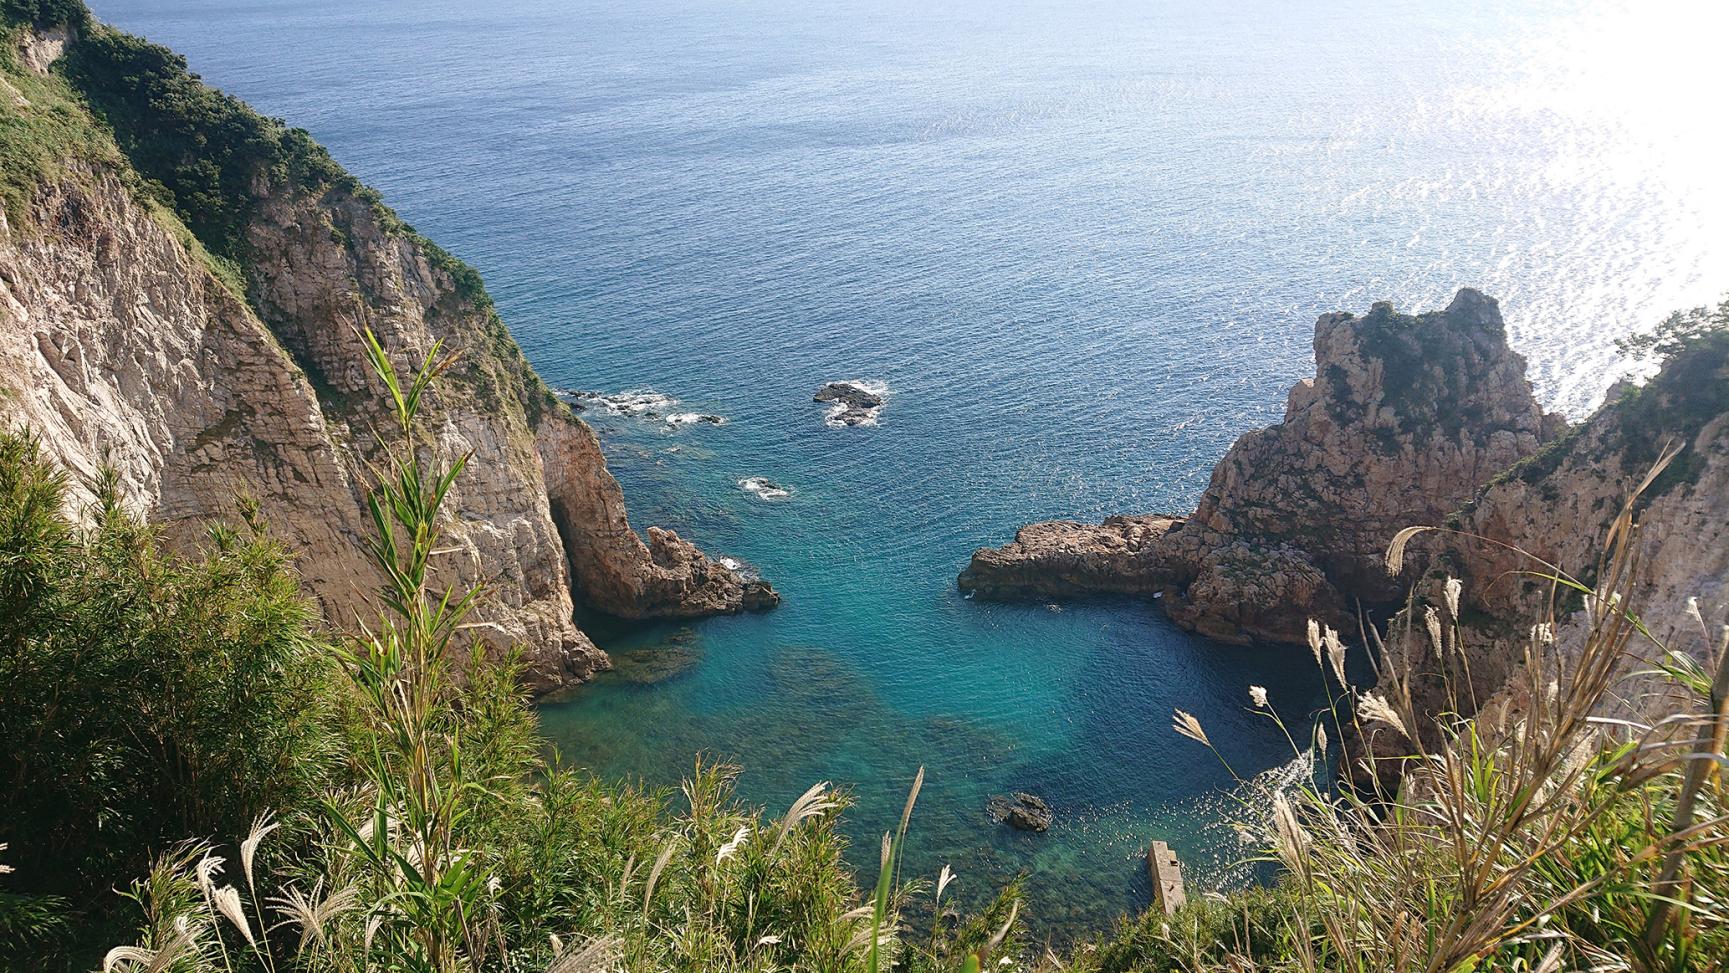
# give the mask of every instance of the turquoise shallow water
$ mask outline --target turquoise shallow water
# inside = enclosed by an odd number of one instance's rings
[[[1287,387],[1308,372],[1313,315],[1385,298],[1411,309],[1436,306],[1466,282],[1500,296],[1544,398],[1574,412],[1592,403],[1618,366],[1612,339],[1729,283],[1724,201],[1704,99],[1717,12],[1656,4],[1240,3],[1221,9],[1148,2],[576,2],[98,0],[98,14],[182,50],[209,79],[311,131],[421,229],[479,267],[528,355],[554,385],[609,391],[651,388],[729,423],[677,428],[641,416],[595,418],[638,525],[662,524],[760,568],[787,598],[768,615],[644,627],[588,620],[622,671],[543,711],[545,730],[567,757],[601,772],[672,784],[701,749],[741,761],[744,797],[779,808],[818,779],[852,786],[861,802],[851,819],[865,866],[918,765],[929,769],[910,861],[922,873],[952,862],[973,896],[1022,871],[1033,876],[1034,918],[1051,932],[1098,924],[1148,900],[1141,852],[1152,837],[1173,842],[1202,886],[1239,877],[1225,773],[1209,754],[1168,730],[1172,707],[1194,710],[1243,774],[1277,770],[1291,753],[1272,725],[1246,711],[1246,686],[1260,683],[1293,719],[1317,703],[1319,685],[1304,649],[1217,647],[1175,630],[1148,604],[984,605],[960,599],[952,584],[969,551],[1035,519],[1190,507],[1218,456],[1241,431],[1278,419]],[[884,381],[892,392],[877,428],[831,429],[809,397],[825,380]],[[1059,815],[1052,833],[1022,836],[989,823],[985,800],[1011,788],[1044,794]],[[737,488],[750,475],[790,486],[790,497],[770,503]]]

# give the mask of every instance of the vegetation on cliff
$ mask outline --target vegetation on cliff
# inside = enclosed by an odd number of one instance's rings
[[[77,522],[65,515],[65,477],[42,462],[35,442],[27,436],[0,433],[0,630],[6,634],[0,665],[0,773],[9,795],[0,811],[0,833],[30,836],[14,844],[9,863],[50,877],[57,891],[75,891],[136,869],[147,849],[170,839],[237,827],[261,804],[298,804],[321,792],[332,780],[335,715],[326,686],[332,672],[286,554],[253,522],[240,529],[212,528],[207,552],[192,560],[164,554],[152,529],[127,511],[109,481],[98,484],[96,504]]]
[[[915,953],[894,936],[911,885],[896,881],[898,856],[888,856],[876,896],[865,896],[844,866],[837,818],[848,797],[818,783],[777,821],[732,800],[733,768],[700,760],[679,794],[597,781],[548,759],[511,667],[452,662],[478,650],[463,623],[487,592],[439,583],[445,498],[469,459],[447,454],[417,420],[433,380],[454,363],[435,346],[411,379],[399,379],[386,351],[367,333],[369,356],[396,424],[368,498],[375,530],[370,549],[386,579],[377,619],[347,637],[321,633],[277,550],[253,523],[243,531],[215,528],[205,555],[180,559],[162,552],[150,530],[106,500],[85,529],[61,514],[63,476],[45,465],[26,434],[0,440],[0,584],[10,609],[0,616],[0,766],[22,799],[0,808],[8,884],[0,901],[0,959],[14,969],[209,970],[730,969],[877,970],[889,950],[907,962]],[[987,912],[953,929],[936,926],[915,954],[949,967],[959,953],[1012,947],[1013,890]],[[135,945],[113,947],[119,924],[138,923]]]
[[[0,7],[0,192],[9,224],[20,224],[39,186],[74,160],[94,160],[114,167],[122,158],[111,141],[92,123],[82,103],[61,79],[39,75],[24,65],[20,45],[34,18],[31,11],[15,3]]]
[[[400,219],[375,191],[346,171],[306,131],[258,113],[241,100],[204,83],[179,53],[96,21],[80,0],[10,0],[0,8],[0,77],[25,101],[0,111],[0,191],[12,221],[17,223],[40,184],[66,174],[68,163],[83,162],[120,175],[137,197],[159,207],[189,233],[188,248],[242,299],[255,299],[250,273],[256,253],[247,236],[268,196],[287,193],[328,194],[360,201],[385,234],[404,238],[446,279],[455,302],[450,314],[478,314],[476,351],[483,347],[491,354],[470,356],[463,369],[491,401],[519,400],[531,422],[562,408],[527,362],[495,310],[478,272]],[[21,65],[18,48],[28,32],[68,27],[71,40],[47,77]],[[332,224],[331,232],[340,238],[345,228]]]

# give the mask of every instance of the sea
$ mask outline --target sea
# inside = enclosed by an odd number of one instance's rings
[[[986,605],[961,596],[954,579],[976,546],[1004,544],[1027,521],[1189,509],[1235,437],[1279,419],[1289,387],[1310,374],[1314,317],[1387,299],[1405,311],[1442,307],[1461,285],[1497,296],[1544,404],[1578,417],[1630,368],[1615,340],[1729,290],[1729,179],[1723,178],[1719,61],[1729,18],[1722,4],[1365,0],[822,0],[92,0],[99,17],[183,52],[203,78],[310,132],[420,230],[479,268],[515,336],[549,384],[582,392],[636,526],[664,525],[772,580],[786,601],[770,614],[649,624],[582,618],[618,668],[539,711],[545,735],[567,763],[670,788],[700,760],[736,763],[738,797],[774,815],[819,780],[849,792],[850,857],[866,885],[916,772],[926,772],[906,849],[913,877],[953,866],[961,899],[975,904],[1022,877],[1036,934],[1060,939],[1095,933],[1149,903],[1146,845],[1164,839],[1182,855],[1192,896],[1265,874],[1237,826],[1259,813],[1255,781],[1301,779],[1308,727],[1328,699],[1307,647],[1218,645],[1177,629],[1147,600]],[[870,384],[886,396],[873,423],[838,427],[812,394],[836,379]],[[992,796],[1025,791],[1049,801],[1056,823],[1042,835],[1004,828],[986,813]],[[1199,718],[1217,754],[1171,730],[1177,708]],[[1261,685],[1293,739],[1248,696]]]

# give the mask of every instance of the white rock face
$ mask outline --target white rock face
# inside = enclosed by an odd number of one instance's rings
[[[27,226],[11,228],[0,249],[0,417],[38,433],[48,454],[74,474],[73,497],[88,501],[90,484],[104,464],[116,469],[125,496],[180,544],[193,545],[210,520],[235,518],[240,496],[256,500],[273,533],[292,549],[305,582],[337,624],[372,612],[369,600],[379,581],[363,554],[364,443],[371,437],[362,410],[336,408],[331,401],[372,395],[355,356],[352,367],[325,373],[325,403],[279,337],[193,257],[169,227],[139,205],[112,174],[86,171],[42,189]],[[587,677],[605,658],[574,625],[562,544],[552,524],[537,452],[520,414],[487,417],[454,381],[436,404],[433,423],[450,455],[473,450],[475,458],[450,500],[459,517],[449,528],[449,571],[464,583],[490,581],[494,592],[479,629],[498,649],[514,642],[526,646],[531,679],[542,687]],[[319,332],[327,362],[359,351],[350,328],[366,322],[377,329],[404,365],[434,339],[423,305],[395,288],[406,274],[385,277],[390,313],[372,314],[348,268],[337,266],[319,278],[331,294],[347,291],[350,313],[330,316],[310,306],[296,322]],[[402,271],[432,275],[403,248],[390,248]],[[446,328],[446,336],[464,344],[461,328]]]

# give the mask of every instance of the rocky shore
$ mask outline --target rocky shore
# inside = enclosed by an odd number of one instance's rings
[[[1381,555],[1393,533],[1408,524],[1437,522],[1466,502],[1489,477],[1532,454],[1566,427],[1559,418],[1546,416],[1533,397],[1522,358],[1509,348],[1497,302],[1466,288],[1443,311],[1411,316],[1379,303],[1365,315],[1325,314],[1315,323],[1315,375],[1292,388],[1282,423],[1242,435],[1218,465],[1195,511],[1188,516],[1115,516],[1096,526],[1057,521],[1025,527],[1007,547],[979,549],[958,579],[962,589],[984,598],[1049,598],[1094,593],[1157,595],[1174,622],[1219,640],[1302,642],[1311,617],[1343,628],[1357,605],[1386,606],[1400,599],[1404,583],[1380,571]]]
[[[1061,521],[1024,526],[1008,546],[978,549],[958,581],[974,597],[1044,599],[1102,593],[1156,596],[1173,622],[1218,640],[1305,642],[1309,618],[1352,632],[1361,616],[1389,621],[1387,639],[1420,714],[1459,708],[1462,699],[1518,707],[1508,692],[1531,624],[1549,604],[1550,587],[1521,573],[1553,564],[1581,579],[1590,577],[1610,523],[1667,448],[1675,456],[1639,497],[1641,572],[1628,592],[1668,646],[1704,657],[1712,650],[1688,624],[1715,634],[1729,617],[1729,306],[1694,311],[1688,320],[1717,322],[1670,357],[1645,386],[1618,386],[1597,413],[1576,427],[1541,411],[1525,378],[1525,362],[1508,347],[1497,303],[1476,291],[1462,290],[1445,310],[1411,317],[1379,303],[1366,315],[1324,314],[1315,325],[1315,376],[1292,388],[1282,423],[1242,435],[1221,461],[1192,515],[1113,516],[1097,526]],[[1402,624],[1396,613],[1413,597],[1415,618],[1446,609],[1446,578],[1460,579],[1459,651],[1442,658],[1420,624]],[[1663,713],[1664,684],[1630,669],[1614,696],[1630,718]],[[1412,540],[1397,575],[1386,570],[1386,548],[1401,528],[1420,525],[1450,527]],[[1584,624],[1570,619],[1564,604],[1554,638],[1564,654],[1582,644]],[[1404,744],[1384,727],[1344,744],[1395,750]]]
[[[1095,526],[1071,521],[1040,522],[1019,529],[1013,542],[1003,547],[979,549],[959,578],[959,587],[979,598],[1005,600],[1016,599],[1039,600],[1096,594],[1153,595],[1178,580],[1164,545],[1166,534],[1182,525],[1182,518],[1161,515],[1114,516]]]

